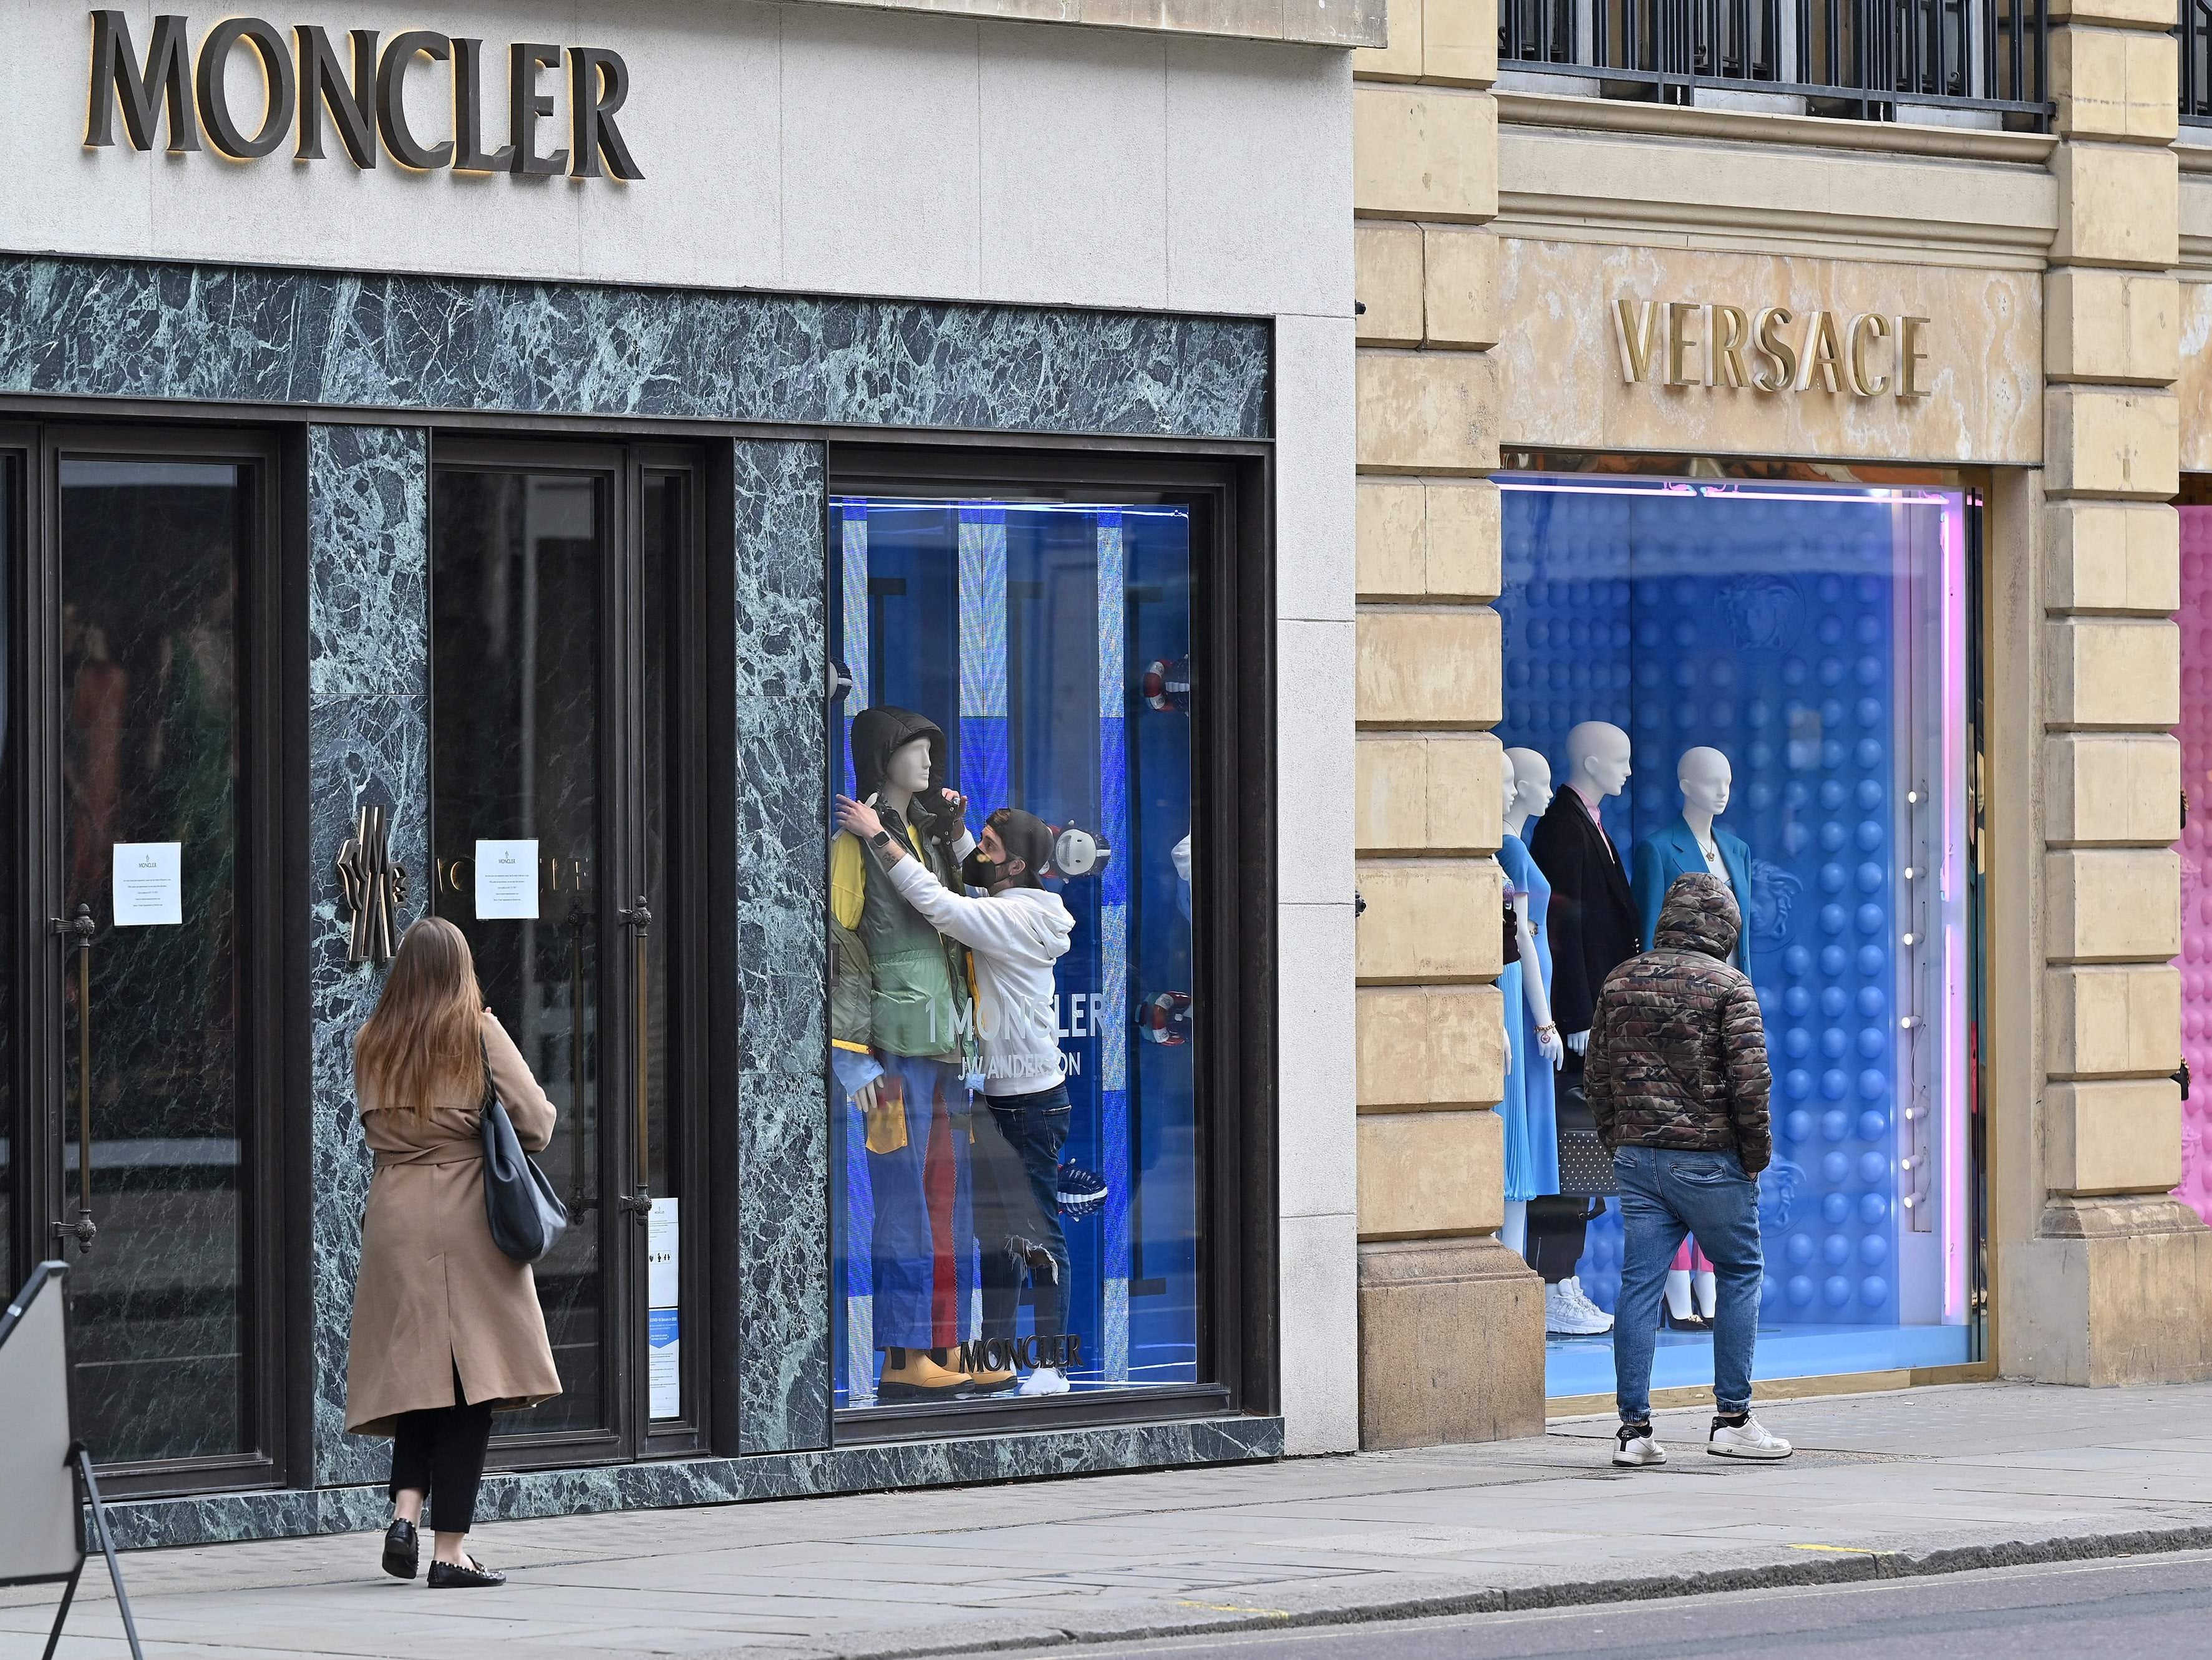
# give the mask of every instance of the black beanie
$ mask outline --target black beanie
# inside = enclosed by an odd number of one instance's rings
[[[1049,863],[1056,840],[1051,828],[1036,816],[1018,808],[1001,807],[990,813],[985,823],[996,832],[1009,858],[1023,860],[1025,872],[1013,880],[1019,885],[1042,886],[1040,879]]]

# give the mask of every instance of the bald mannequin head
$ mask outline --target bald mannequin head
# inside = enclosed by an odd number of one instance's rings
[[[1603,721],[1586,721],[1573,727],[1567,737],[1571,786],[1593,806],[1603,799],[1620,794],[1631,773],[1632,749],[1628,734],[1617,727]]]
[[[1516,786],[1508,803],[1505,829],[1518,836],[1529,818],[1540,818],[1553,799],[1554,792],[1550,764],[1540,752],[1527,748],[1510,748],[1504,752]]]
[[[1686,811],[1709,820],[1724,812],[1729,801],[1732,785],[1732,769],[1727,757],[1717,748],[1700,746],[1688,750],[1679,758],[1677,775]]]

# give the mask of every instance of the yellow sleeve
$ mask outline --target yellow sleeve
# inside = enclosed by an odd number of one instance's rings
[[[830,877],[832,915],[839,926],[849,930],[856,927],[862,915],[866,888],[866,860],[860,842],[850,834],[842,834],[833,843]]]

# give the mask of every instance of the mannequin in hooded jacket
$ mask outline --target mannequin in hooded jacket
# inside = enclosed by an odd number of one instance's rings
[[[884,1405],[925,1402],[1012,1387],[1013,1374],[982,1377],[957,1368],[956,1350],[973,1337],[975,1281],[969,1086],[974,1025],[966,950],[933,927],[872,863],[857,837],[841,833],[831,853],[831,1062],[864,1133],[873,1195],[873,1225],[869,1244],[874,1346],[886,1353],[876,1397]],[[851,738],[856,788],[881,821],[883,836],[899,838],[940,882],[958,891],[960,862],[974,842],[961,825],[957,799],[940,787],[943,732],[921,714],[880,705],[855,716]]]

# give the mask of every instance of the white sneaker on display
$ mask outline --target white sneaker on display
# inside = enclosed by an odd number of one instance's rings
[[[1789,1458],[1793,1451],[1792,1443],[1771,1433],[1753,1417],[1747,1417],[1741,1426],[1729,1426],[1716,1416],[1709,1437],[1706,1450],[1711,1456],[1771,1462]]]
[[[1624,1424],[1616,1432],[1617,1446],[1611,1461],[1615,1466],[1638,1467],[1659,1465],[1667,1462],[1667,1454],[1656,1440],[1651,1425],[1632,1426]]]
[[[1580,1286],[1578,1276],[1571,1276],[1563,1283],[1563,1292],[1585,1317],[1601,1323],[1594,1329],[1599,1332],[1610,1331],[1614,1323],[1613,1316],[1597,1307]]]
[[[1072,1386],[1063,1373],[1058,1368],[1040,1366],[1033,1371],[1022,1381],[1018,1391],[1019,1396],[1030,1397],[1054,1395],[1069,1392]]]
[[[1600,1335],[1610,1329],[1611,1319],[1585,1304],[1580,1306],[1566,1294],[1566,1282],[1547,1285],[1545,1289],[1546,1327],[1549,1335],[1577,1336]]]

